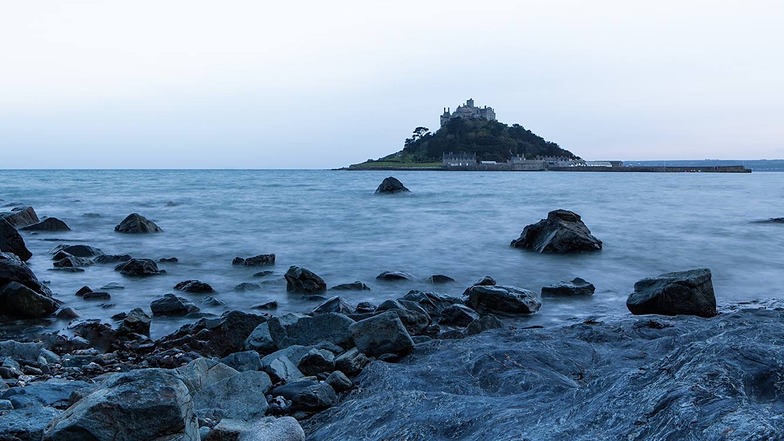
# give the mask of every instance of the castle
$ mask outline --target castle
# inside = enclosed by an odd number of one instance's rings
[[[449,120],[454,118],[475,119],[496,120],[496,116],[494,110],[490,107],[485,106],[481,108],[474,106],[474,99],[468,99],[464,105],[458,106],[456,110],[450,114],[450,108],[444,108],[444,112],[440,117],[440,124],[442,128]]]

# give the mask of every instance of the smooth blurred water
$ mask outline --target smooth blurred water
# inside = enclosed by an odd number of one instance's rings
[[[322,276],[329,286],[359,280],[369,285],[373,291],[340,293],[351,302],[368,301],[376,303],[401,296],[411,289],[429,290],[457,296],[476,279],[489,274],[500,283],[538,291],[542,286],[579,276],[596,284],[598,292],[589,299],[545,299],[540,313],[523,320],[525,324],[562,322],[592,315],[628,315],[624,302],[636,280],[666,272],[701,267],[711,268],[719,304],[781,296],[778,280],[784,269],[784,225],[752,223],[761,219],[784,216],[784,173],[725,174],[429,172],[391,172],[413,192],[400,195],[374,195],[374,189],[390,172],[308,170],[46,171],[4,171],[0,171],[0,205],[17,204],[33,205],[40,217],[53,216],[64,220],[74,231],[63,233],[22,234],[34,256],[28,263],[40,278],[48,281],[56,296],[88,318],[104,318],[139,306],[149,311],[150,302],[168,292],[181,280],[198,279],[213,285],[225,307],[201,306],[204,311],[217,314],[230,309],[248,310],[251,305],[277,299],[280,313],[306,311],[317,304],[287,293],[282,275],[291,264],[305,267]],[[576,211],[604,245],[602,252],[577,255],[543,255],[509,247],[525,225],[536,222],[558,207]],[[161,264],[168,274],[144,279],[128,279],[113,270],[114,265],[93,265],[82,274],[47,271],[53,266],[48,250],[61,243],[93,245],[110,254],[128,254],[143,258],[179,257],[178,264]],[[166,232],[147,235],[116,234],[113,227],[132,211],[154,220]],[[275,252],[277,259],[274,276],[253,279],[252,274],[265,268],[232,267],[231,259]],[[111,306],[73,296],[83,284],[96,289],[109,282],[120,282],[126,289],[112,292]],[[410,271],[417,281],[385,284],[374,279],[380,272]],[[160,336],[193,319],[154,319],[153,333]],[[430,285],[424,279],[439,272],[457,279],[450,285]],[[233,287],[242,282],[263,283],[260,291],[235,292]],[[59,329],[68,323],[53,320],[44,324]],[[198,304],[204,296],[181,293]],[[99,213],[100,217],[83,217],[83,213]]]

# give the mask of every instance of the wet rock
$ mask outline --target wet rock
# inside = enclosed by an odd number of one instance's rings
[[[62,379],[50,379],[50,380],[28,384],[24,387],[13,387],[3,392],[0,397],[10,400],[14,403],[15,408],[38,406],[52,407],[58,409],[65,409],[69,407],[71,395],[75,393],[85,395],[93,391],[95,386],[83,381],[70,381]]]
[[[118,328],[118,334],[125,335],[137,334],[149,337],[150,333],[151,317],[145,311],[140,308],[134,308],[125,315]]]
[[[360,302],[357,306],[354,312],[357,314],[372,314],[377,308],[378,307],[368,302]]]
[[[102,352],[106,352],[110,350],[116,340],[116,332],[109,324],[103,323],[100,320],[95,319],[91,320],[86,320],[71,325],[67,328],[75,335],[81,337],[87,340],[92,348]]]
[[[358,350],[365,354],[372,356],[378,356],[387,353],[405,353],[409,351],[414,347],[414,343],[405,327],[398,316],[392,311],[388,311],[379,315],[356,322],[349,327],[352,338],[356,345]]]
[[[303,375],[291,360],[286,355],[279,355],[263,366],[264,371],[267,372],[275,383],[288,383],[303,378]]]
[[[77,268],[92,265],[93,261],[87,258],[83,258],[70,255],[67,255],[60,259],[53,262],[53,266],[56,268]],[[64,252],[61,254],[65,254]]]
[[[268,276],[274,274],[274,272],[270,270],[263,270],[265,271],[260,271],[253,274],[252,277],[259,278]]]
[[[349,390],[353,388],[353,383],[343,372],[339,371],[334,371],[329,375],[325,381],[338,393],[343,392]]]
[[[434,284],[441,284],[453,282],[455,281],[454,279],[448,276],[440,274],[434,274],[427,279],[428,282]]]
[[[360,281],[354,281],[356,282],[340,284],[334,286],[330,288],[330,290],[345,291],[367,291],[371,290],[367,285]]]
[[[114,230],[121,233],[139,234],[150,233],[156,233],[164,231],[153,222],[138,213],[132,213],[125,218],[121,223],[116,226]]]
[[[252,421],[243,421],[228,419],[221,420],[201,441],[305,441],[305,433],[295,418],[284,416],[279,418],[267,417]]]
[[[602,250],[602,241],[593,236],[578,214],[567,210],[555,210],[548,213],[548,217],[535,224],[526,226],[518,239],[512,241],[511,246],[533,250],[542,253],[569,253]]]
[[[100,287],[102,288],[99,289],[104,290],[122,290],[126,288],[122,285],[116,282],[110,282]]]
[[[158,341],[158,348],[164,350],[186,346],[190,349],[206,357],[224,357],[232,353],[245,350],[244,346],[246,340],[259,325],[267,320],[265,316],[236,311],[227,311],[219,317],[201,319],[195,323],[182,326],[178,331],[162,338]]]
[[[388,300],[379,304],[374,313],[379,314],[388,311],[395,313],[400,319],[410,334],[419,334],[430,324],[431,319],[428,313],[420,306],[417,303],[406,300]]]
[[[635,283],[634,292],[629,295],[626,303],[629,310],[635,315],[648,314],[677,315],[682,314],[709,317],[717,316],[716,301],[712,283],[712,276],[710,270],[706,268],[701,268],[686,271],[667,273],[655,277],[643,279]]]
[[[110,264],[122,262],[126,262],[132,259],[132,256],[126,254],[124,255],[102,255],[96,256],[92,261],[99,264]]]
[[[258,325],[247,338],[244,343],[244,349],[251,350],[264,354],[274,352],[277,348],[270,334],[268,321]]]
[[[212,359],[206,358],[198,358],[185,365],[173,370],[182,380],[192,394],[194,394],[203,389],[211,385],[229,378],[240,372],[224,364]]]
[[[208,306],[216,307],[219,306],[224,306],[225,304],[226,303],[219,299],[212,296],[207,296],[202,300],[201,304]]]
[[[11,212],[6,212],[0,213],[0,220],[4,220],[16,228],[21,228],[41,222],[33,207],[27,206],[24,207],[19,207],[13,208]]]
[[[478,334],[485,331],[492,329],[499,329],[504,327],[503,323],[496,317],[492,314],[488,314],[483,316],[478,320],[472,322],[466,327],[465,331],[465,335],[469,336]]]
[[[51,422],[44,437],[46,441],[72,441],[76,439],[106,440],[117,439],[120,433],[125,441],[146,441],[177,435],[184,439],[199,440],[197,419],[194,413],[192,396],[184,383],[175,375],[169,371],[160,369],[143,369],[115,375],[108,379],[99,390],[88,395]]]
[[[256,256],[247,258],[235,257],[232,262],[232,265],[257,266],[275,265],[275,254],[262,254]]]
[[[178,263],[179,261],[177,257],[170,257],[168,258],[161,258],[157,261],[160,263]]]
[[[318,374],[332,372],[335,366],[335,357],[333,353],[327,350],[314,348],[312,349],[299,360],[297,367],[305,376],[314,376]]]
[[[271,301],[267,302],[255,305],[252,306],[253,309],[262,310],[273,310],[277,309],[278,305],[277,301]]]
[[[175,285],[174,288],[176,290],[192,293],[212,293],[216,291],[209,284],[202,282],[198,280],[186,280]]]
[[[55,315],[58,319],[67,320],[77,319],[81,316],[77,311],[70,307],[66,307],[57,312]]]
[[[161,298],[153,301],[150,306],[153,316],[183,316],[192,313],[197,312],[201,309],[184,297],[175,296],[174,294],[166,294]]]
[[[508,286],[488,286],[476,285],[468,289],[468,305],[480,314],[491,313],[496,313],[512,315],[523,314],[532,314],[538,311],[541,306],[541,301],[539,295],[531,291],[520,288]]]
[[[244,282],[239,284],[234,287],[234,291],[240,292],[255,291],[260,290],[261,286],[254,283]]]
[[[248,370],[203,387],[194,394],[193,399],[194,411],[198,417],[219,420],[226,418],[245,420],[250,420],[262,417],[266,414],[268,406],[265,395],[270,389],[272,385],[270,378],[265,372]]]
[[[569,282],[560,282],[557,284],[547,286],[542,288],[541,291],[542,296],[590,296],[594,294],[595,290],[595,286],[581,278],[575,278]]]
[[[81,297],[85,300],[107,300],[111,299],[111,295],[107,292],[99,291],[89,291],[91,292],[84,293]]]
[[[0,286],[0,314],[18,318],[39,318],[48,316],[52,314],[59,308],[59,304],[50,297],[37,292],[18,282],[12,281]]]
[[[347,315],[353,313],[354,308],[343,299],[337,296],[326,300],[320,304],[312,310],[312,314],[322,314],[330,312],[345,314]]]
[[[0,439],[11,441],[40,441],[50,421],[60,414],[60,411],[52,407],[36,406],[29,406],[9,412],[4,412],[0,419]]]
[[[292,410],[318,411],[323,410],[335,405],[337,402],[337,396],[332,388],[329,384],[305,378],[285,383],[284,385],[272,389],[271,394],[276,396],[278,395],[292,401]]]
[[[409,273],[397,271],[395,272],[390,272],[386,271],[388,272],[383,272],[376,277],[376,279],[386,281],[402,281],[406,280],[410,281],[413,280],[413,276]]]
[[[28,231],[46,231],[50,232],[69,231],[71,230],[66,223],[58,219],[53,217],[49,217],[40,222],[20,228],[21,230]]]
[[[393,177],[386,177],[382,182],[377,188],[375,192],[377,194],[391,194],[403,192],[409,192],[410,190],[405,187],[399,180]]]
[[[344,347],[351,347],[351,334],[348,328],[356,322],[342,314],[336,313],[324,313],[312,317],[298,314],[288,314],[270,319],[269,324],[270,334],[277,347],[281,349],[293,345],[312,345],[322,342],[328,342]]]
[[[454,304],[445,308],[441,313],[441,319],[439,320],[439,324],[450,326],[466,327],[472,322],[480,319],[479,313],[464,305]]]
[[[106,254],[101,250],[92,246],[84,245],[60,245],[49,251],[49,253],[56,256],[59,252],[63,252],[73,256],[85,258],[90,258],[100,256]]]
[[[246,351],[238,352],[229,355],[221,359],[220,362],[225,364],[235,369],[240,372],[249,371],[257,371],[262,370],[262,362],[258,352],[254,350],[250,350]]]
[[[144,277],[163,274],[165,273],[165,271],[159,270],[156,263],[150,259],[138,259],[134,258],[115,267],[115,271],[119,271],[123,275],[131,277]]]
[[[3,219],[0,219],[0,252],[11,253],[17,256],[23,261],[29,260],[32,254],[27,248],[24,240],[18,232],[15,227]]]
[[[323,279],[308,269],[296,266],[291,266],[284,276],[287,283],[287,292],[306,294],[316,294],[326,291],[326,285]]]

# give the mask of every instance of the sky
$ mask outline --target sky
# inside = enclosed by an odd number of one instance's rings
[[[473,97],[477,105],[493,107],[500,122],[519,124],[587,159],[784,159],[784,2],[777,0],[716,1],[660,0],[655,2],[551,0],[481,1],[260,1],[138,0],[130,1],[0,0],[0,168],[334,168],[397,152],[416,126],[438,129],[440,112]]]

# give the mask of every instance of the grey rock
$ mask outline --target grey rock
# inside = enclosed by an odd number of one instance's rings
[[[11,441],[40,441],[50,421],[51,421],[61,413],[59,410],[49,407],[39,406],[32,406],[4,413],[0,418],[0,439]]]
[[[211,293],[215,292],[215,291],[210,284],[202,282],[198,280],[186,280],[175,285],[174,288],[176,290],[192,293]]]
[[[404,300],[416,303],[420,307],[424,309],[432,318],[440,317],[443,310],[448,307],[454,304],[463,304],[462,299],[456,297],[430,292],[425,292],[417,290],[411,290],[402,299]]]
[[[194,394],[193,399],[194,411],[199,418],[209,418],[218,420],[226,418],[248,420],[259,418],[265,415],[268,405],[265,396],[272,384],[268,375],[260,371],[244,371],[206,386]]]
[[[252,421],[244,421],[228,419],[221,420],[202,441],[305,441],[305,433],[297,420],[289,416],[285,416],[279,418],[267,417]]]
[[[199,440],[197,419],[194,414],[191,394],[181,379],[170,371],[159,369],[142,369],[114,375],[105,382],[100,389],[88,395],[52,421],[45,434],[44,441],[83,441],[105,440],[128,441],[145,441],[179,434],[180,439]]]
[[[192,313],[197,312],[201,309],[187,299],[171,294],[166,294],[161,298],[153,301],[150,306],[152,311],[153,316],[183,316]]]
[[[178,263],[179,261],[180,260],[176,257],[169,257],[167,258],[162,258],[158,259],[158,262],[161,263]]]
[[[83,395],[93,391],[96,387],[84,381],[73,381],[61,379],[50,379],[50,380],[28,384],[24,387],[14,387],[7,390],[0,394],[0,398],[12,400],[15,404],[14,408],[18,409],[24,407],[41,406],[52,407],[63,410],[69,406],[71,395],[75,393]]]
[[[503,323],[496,317],[492,314],[483,315],[479,320],[471,322],[465,329],[465,335],[475,335],[488,330],[493,329],[499,329],[504,327]]]
[[[712,283],[712,274],[706,267],[692,270],[662,274],[656,277],[643,279],[635,283],[634,292],[629,295],[626,303],[629,310],[635,315],[649,314],[676,315],[680,314],[695,315],[703,317],[712,317],[717,315],[716,301]]]
[[[375,279],[386,281],[406,281],[406,280],[410,281],[414,279],[412,275],[408,273],[400,271],[388,272],[390,271],[385,271],[378,275]]]
[[[252,308],[255,309],[264,311],[265,310],[273,310],[277,309],[278,305],[277,301],[270,301],[259,304],[253,305]]]
[[[386,177],[382,182],[377,188],[375,192],[377,194],[391,194],[403,192],[410,192],[410,190],[403,185],[399,180],[393,177]]]
[[[350,349],[337,357],[335,361],[336,369],[348,375],[358,375],[366,365],[370,363],[370,361],[367,356],[361,352],[356,347]]]
[[[355,281],[355,282],[340,284],[334,286],[330,288],[330,290],[343,291],[365,291],[372,290],[366,284],[360,281]]]
[[[19,228],[25,231],[45,231],[52,232],[69,231],[71,230],[66,223],[58,219],[53,217],[49,217],[38,223]]]
[[[547,218],[525,227],[519,238],[511,242],[511,247],[528,249],[543,253],[568,253],[592,251],[598,251],[602,249],[602,241],[593,236],[588,228],[582,221],[580,216],[573,212],[561,209],[549,212]]]
[[[132,259],[132,256],[127,254],[123,255],[109,255],[103,254],[105,255],[100,255],[93,258],[93,263],[104,264],[111,264],[123,262],[126,262]]]
[[[262,363],[265,368],[271,364],[274,360],[285,356],[287,358],[295,365],[299,363],[302,357],[306,355],[311,349],[324,349],[323,345],[314,345],[310,346],[296,345],[292,345],[287,347],[266,355],[262,359]]]
[[[43,344],[34,342],[19,342],[11,340],[0,341],[0,359],[7,357],[16,360],[33,361],[37,361],[42,354]]]
[[[11,212],[6,212],[0,213],[0,220],[4,220],[16,228],[21,228],[41,222],[33,207],[27,206],[22,207],[13,208]]]
[[[351,347],[351,334],[348,328],[355,322],[343,314],[333,313],[324,313],[312,317],[296,314],[289,314],[269,320],[269,328],[271,336],[277,347],[281,349],[291,345],[312,345],[323,341],[328,342],[344,347]]]
[[[392,311],[388,311],[379,315],[356,322],[349,327],[349,330],[358,350],[370,356],[376,356],[388,353],[402,354],[408,352],[414,347],[414,343],[405,327],[396,313]]]
[[[185,343],[193,350],[204,356],[212,356],[223,357],[235,352],[244,350],[245,341],[257,326],[268,319],[264,316],[237,311],[227,311],[219,317],[203,318],[195,323],[182,326],[179,330],[158,340],[157,347],[163,349],[179,349]]]
[[[12,225],[4,219],[0,219],[0,252],[11,253],[17,256],[23,261],[29,260],[32,254],[26,246],[24,240],[13,225]]]
[[[118,328],[118,334],[124,335],[135,334],[141,335],[149,337],[150,333],[150,328],[152,319],[145,311],[140,308],[135,308],[128,312],[121,322]]]
[[[260,353],[265,354],[275,351],[277,347],[271,336],[268,322],[263,322],[256,327],[247,338],[244,343],[244,348],[248,350],[252,350]]]
[[[357,314],[372,314],[376,309],[378,307],[368,302],[361,302],[357,304],[357,306],[354,312]]]
[[[430,276],[427,280],[429,283],[436,284],[441,284],[453,282],[455,281],[453,278],[445,275],[439,274],[435,274]]]
[[[264,371],[267,372],[275,383],[286,383],[303,378],[304,376],[289,358],[283,354],[270,361],[268,365],[264,366]]]
[[[474,285],[487,286],[493,286],[497,284],[497,283],[494,278],[488,275],[486,275],[474,283]]]
[[[143,277],[164,274],[166,271],[159,270],[157,265],[152,259],[138,259],[134,258],[126,262],[122,263],[115,267],[115,271],[119,271],[123,275],[131,277]]]
[[[511,315],[526,314],[531,314],[537,312],[541,306],[541,301],[539,295],[531,291],[520,288],[508,286],[487,286],[477,285],[468,289],[468,305],[480,314],[491,313],[495,313]]]
[[[232,265],[257,266],[261,266],[274,265],[276,257],[275,254],[262,254],[253,257],[243,258],[239,257],[235,257],[232,262]]]
[[[84,245],[60,245],[49,251],[49,253],[56,256],[59,252],[63,252],[76,257],[89,258],[100,256],[106,254],[101,250],[92,246]]]
[[[472,322],[480,319],[479,313],[464,305],[454,304],[447,307],[442,311],[440,321],[439,319],[439,324],[451,326],[466,327]]]
[[[91,292],[84,293],[81,297],[85,300],[109,300],[111,297],[110,293],[103,291],[89,291]]]
[[[335,357],[333,353],[327,350],[314,348],[312,349],[300,359],[297,365],[298,369],[306,376],[314,376],[318,374],[332,372],[335,366]]]
[[[54,313],[59,308],[59,304],[50,297],[39,293],[18,282],[13,281],[0,286],[0,313],[11,317],[22,318],[39,318],[48,316]]]
[[[560,282],[557,284],[546,286],[541,289],[542,296],[590,296],[594,294],[595,290],[595,286],[583,279],[579,278],[575,278],[569,282]]]
[[[262,277],[266,277],[270,275],[274,274],[274,271],[268,270],[263,270],[265,271],[260,271],[253,274],[252,277],[260,278]]]
[[[329,375],[325,381],[337,392],[343,392],[349,390],[353,388],[353,383],[343,372],[339,371],[334,371]]]
[[[224,364],[212,359],[204,358],[197,358],[189,363],[174,370],[181,378],[191,393],[194,394],[203,389],[211,385],[234,376],[240,372]]]
[[[262,362],[258,352],[252,350],[246,351],[236,352],[225,357],[220,360],[221,362],[235,369],[240,372],[249,371],[257,371],[262,370]]]
[[[306,294],[316,294],[326,291],[326,285],[323,279],[311,271],[307,269],[296,266],[291,266],[284,276],[287,283],[287,292]]]
[[[220,306],[224,306],[225,302],[215,297],[211,296],[207,296],[200,302],[204,305],[215,307]]]
[[[55,314],[56,318],[65,320],[69,320],[76,319],[82,316],[74,309],[70,307],[65,307],[60,310]]]
[[[351,305],[342,298],[337,296],[326,300],[320,304],[312,310],[312,314],[322,314],[330,312],[345,314],[349,314],[353,313],[354,309]]]
[[[285,384],[272,389],[271,394],[274,396],[282,396],[287,399],[292,401],[292,410],[318,411],[323,410],[335,405],[338,401],[337,396],[331,386],[324,382],[320,382],[307,378],[303,378]]]
[[[255,291],[260,290],[261,286],[257,284],[253,283],[246,282],[242,282],[234,287],[234,291],[240,292]]]
[[[61,259],[54,261],[53,266],[56,268],[74,268],[85,267],[93,264],[92,260],[88,258],[84,258],[68,255],[66,253],[62,252],[58,254],[66,254]]]
[[[122,285],[116,282],[110,282],[100,287],[102,288],[99,289],[104,290],[122,290],[126,288]]]
[[[164,231],[153,222],[138,213],[132,213],[125,218],[121,223],[116,226],[114,230],[121,233],[139,234],[150,233],[156,233]]]
[[[430,324],[431,319],[428,313],[420,306],[417,303],[406,300],[388,300],[381,303],[376,309],[374,314],[379,314],[388,311],[394,312],[400,319],[410,334],[419,334]]]

